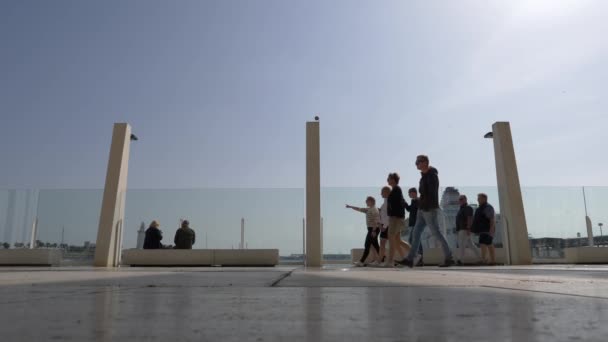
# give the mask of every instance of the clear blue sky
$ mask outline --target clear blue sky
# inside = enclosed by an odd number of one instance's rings
[[[129,186],[133,188],[251,187],[302,187],[304,183],[304,123],[318,113],[322,122],[322,185],[327,186],[358,186],[382,184],[388,171],[399,170],[410,184],[418,177],[413,164],[416,153],[427,153],[440,171],[443,185],[494,185],[495,179],[491,143],[481,138],[495,120],[509,120],[512,124],[523,185],[606,185],[608,108],[608,39],[608,2],[602,1],[203,1],[23,1],[0,1],[0,188],[100,188],[103,184],[113,122],[129,122],[141,140],[132,146]]]

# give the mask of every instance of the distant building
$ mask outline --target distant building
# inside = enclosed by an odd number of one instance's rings
[[[142,221],[139,229],[137,232],[137,244],[136,248],[139,249],[143,249],[145,237],[145,223],[143,222]]]

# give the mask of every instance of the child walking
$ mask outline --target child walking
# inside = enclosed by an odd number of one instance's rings
[[[346,208],[355,210],[366,214],[367,233],[364,245],[365,249],[361,259],[354,265],[358,267],[366,266],[365,262],[370,252],[370,246],[374,246],[373,261],[369,264],[376,265],[380,262],[377,259],[379,251],[378,237],[380,218],[379,211],[375,206],[376,202],[373,197],[369,196],[366,200],[367,208],[360,208],[348,205],[346,205]]]
[[[380,219],[381,223],[380,228],[380,242],[379,263],[385,262],[386,254],[386,246],[388,242],[388,230],[389,220],[387,210],[387,200],[392,188],[386,186],[381,189],[381,196],[384,201],[379,211],[380,213]]]

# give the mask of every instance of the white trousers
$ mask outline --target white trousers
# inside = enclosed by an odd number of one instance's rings
[[[480,250],[475,246],[472,240],[471,235],[468,234],[467,230],[459,230],[458,233],[458,260],[464,263],[464,259],[466,248],[470,248],[474,253],[479,260],[481,257]]]

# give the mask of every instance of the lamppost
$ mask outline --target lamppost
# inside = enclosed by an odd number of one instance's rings
[[[602,231],[603,223],[598,223],[598,225],[600,229],[600,238],[602,244],[603,242],[603,235]]]

